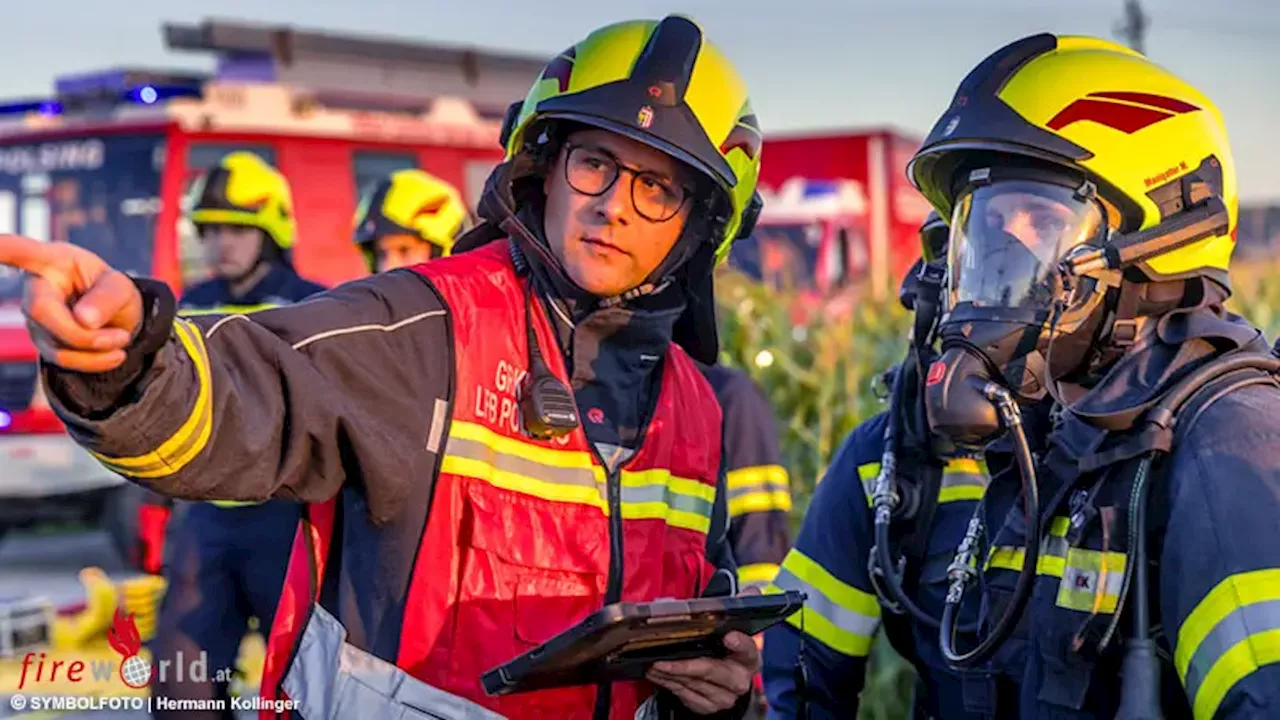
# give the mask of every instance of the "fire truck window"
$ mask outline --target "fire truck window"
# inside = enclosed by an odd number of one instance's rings
[[[160,168],[155,164],[156,150],[165,140],[158,133],[99,137],[76,137],[40,143],[0,145],[0,229],[14,231],[40,240],[69,242],[93,251],[117,269],[136,275],[152,274],[156,219],[159,209]],[[7,299],[8,293],[0,281],[0,299]]]
[[[210,143],[194,143],[188,147],[187,164],[187,176],[181,199],[183,213],[179,215],[177,232],[182,284],[185,289],[210,277],[212,272],[195,228],[186,218],[185,213],[193,199],[189,197],[192,184],[200,174],[216,166],[226,155],[236,151],[246,151],[254,153],[271,165],[276,166],[277,160],[275,149],[272,145],[257,144]]]
[[[361,195],[373,184],[383,179],[392,173],[401,170],[418,168],[418,163],[416,155],[411,153],[394,153],[363,151],[356,151],[352,153],[353,169],[353,177],[357,196]]]
[[[835,241],[832,246],[832,253],[831,258],[826,267],[828,287],[829,290],[838,290],[846,284],[848,279],[849,237],[848,228],[841,227],[836,232]]]
[[[236,151],[246,151],[254,153],[271,165],[276,166],[277,160],[274,148],[270,145],[254,144],[212,143],[193,143],[188,150],[187,164],[188,172],[204,171],[213,167],[226,155]]]

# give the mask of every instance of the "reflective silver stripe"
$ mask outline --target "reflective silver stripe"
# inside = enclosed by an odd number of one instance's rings
[[[984,475],[961,472],[945,472],[943,476],[942,487],[972,486],[984,488],[989,484],[989,478]]]
[[[1065,537],[1050,536],[1043,541],[1040,552],[1042,556],[1061,558],[1066,558],[1070,547]]]
[[[603,484],[597,482],[595,473],[590,468],[553,466],[499,451],[481,442],[457,436],[452,434],[448,440],[446,450],[448,454],[489,464],[498,470],[557,484],[592,487],[599,489],[604,497]]]
[[[297,705],[298,714],[305,720],[334,720],[352,718],[396,718],[406,720],[506,720],[503,716],[466,699],[431,686],[413,677],[401,669],[345,642],[347,633],[339,621],[320,606],[316,605],[300,640],[297,654],[282,683],[283,690]]]
[[[861,637],[872,637],[877,630],[880,622],[879,617],[871,617],[843,607],[837,604],[817,587],[804,581],[792,573],[787,567],[782,566],[772,584],[784,590],[798,590],[806,593],[805,608],[813,611],[825,618],[838,628]]]
[[[665,503],[672,509],[696,514],[710,518],[712,514],[713,503],[700,498],[673,491],[667,484],[653,484],[642,486],[622,486],[621,501],[628,504],[635,503]]]
[[[878,476],[878,469],[876,474],[870,477],[862,478],[861,481],[864,489],[864,493],[870,500],[874,495],[874,491]]]
[[[1280,599],[1240,606],[1219,621],[1197,647],[1188,666],[1185,682],[1187,696],[1194,699],[1204,678],[1223,654],[1250,636],[1273,630],[1280,630]]]

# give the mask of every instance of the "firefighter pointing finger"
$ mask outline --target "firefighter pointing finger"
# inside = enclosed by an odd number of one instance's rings
[[[361,279],[296,305],[242,315],[175,318],[167,288],[147,280],[132,283],[86,251],[7,238],[0,242],[0,260],[37,272],[25,311],[40,332],[44,382],[71,435],[114,471],[164,494],[191,499],[293,499],[305,503],[268,649],[263,695],[290,698],[306,720],[359,716],[631,718],[642,705],[660,717],[745,712],[759,655],[749,637],[730,632],[723,657],[654,664],[646,679],[490,698],[481,688],[480,675],[569,627],[606,603],[735,592],[736,565],[728,548],[721,409],[695,362],[717,357],[711,270],[751,228],[759,208],[760,131],[741,76],[691,19],[673,16],[602,27],[552,60],[507,120],[506,161],[490,176],[479,210],[485,222],[462,238],[449,257]],[[523,373],[516,430],[480,412],[503,365]]]

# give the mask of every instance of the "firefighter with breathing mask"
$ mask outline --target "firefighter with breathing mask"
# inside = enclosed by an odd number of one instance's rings
[[[1093,38],[1041,34],[997,50],[968,75],[908,168],[913,182],[951,226],[936,358],[927,354],[907,417],[923,415],[929,454],[941,457],[990,449],[1003,440],[1013,459],[999,469],[989,456],[991,481],[965,527],[948,539],[956,554],[945,570],[945,597],[920,592],[912,604],[897,560],[908,557],[901,528],[886,563],[869,538],[827,569],[807,567],[809,581],[862,581],[861,595],[828,593],[831,616],[868,643],[882,605],[912,622],[915,666],[922,676],[915,705],[921,717],[1264,718],[1279,700],[1280,617],[1269,610],[1280,586],[1280,552],[1267,539],[1280,527],[1280,472],[1279,361],[1258,329],[1224,310],[1238,208],[1233,159],[1220,112],[1205,95],[1135,51]],[[766,684],[776,677],[794,716],[846,714],[855,702],[852,676],[833,698],[804,683],[813,657],[795,637],[779,634],[779,646],[796,645],[791,668],[766,640]],[[897,468],[899,444],[886,442],[870,491],[877,527],[905,514],[914,479]],[[864,590],[870,584],[887,599],[877,604]],[[1037,417],[1045,402],[1052,407],[1046,424]],[[858,461],[835,462],[848,473]]]
[[[730,632],[724,655],[654,663],[643,680],[489,697],[480,685],[481,674],[545,641],[608,603],[735,592],[736,566],[728,549],[721,410],[695,363],[717,357],[711,270],[757,217],[761,135],[743,80],[695,22],[678,15],[659,20],[623,22],[598,29],[551,60],[504,124],[505,161],[490,175],[478,212],[485,222],[462,238],[449,257],[360,279],[294,306],[241,315],[177,318],[164,285],[121,275],[84,250],[9,236],[0,239],[0,260],[33,273],[26,311],[52,403],[74,438],[115,471],[163,493],[189,498],[296,499],[306,503],[268,648],[262,699],[290,699],[303,718],[429,714],[453,718],[532,717],[738,716],[747,709],[758,653],[750,637]]]
[[[375,273],[417,264],[449,255],[457,238],[471,226],[471,217],[457,189],[440,178],[418,169],[408,169],[395,172],[371,187],[363,196],[353,219],[354,241],[364,257],[370,271]]]

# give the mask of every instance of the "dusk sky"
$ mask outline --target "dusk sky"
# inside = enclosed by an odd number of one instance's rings
[[[781,0],[773,2],[719,0],[610,3],[587,0],[544,0],[540,2],[498,2],[494,0],[132,0],[127,4],[82,0],[11,1],[6,3],[6,62],[0,70],[0,98],[49,93],[54,75],[117,66],[211,69],[213,60],[204,55],[170,53],[164,49],[159,27],[163,21],[197,22],[208,17],[289,23],[309,29],[344,31],[547,54],[558,52],[595,26],[632,17],[658,17],[669,12],[685,12],[699,20],[712,38],[738,63],[749,84],[765,131],[890,125],[922,135],[947,104],[957,83],[972,65],[1007,41],[1040,31],[1089,34],[1112,39],[1122,13],[1123,0],[894,0]],[[1280,200],[1280,9],[1275,0],[1147,0],[1145,7],[1152,20],[1146,50],[1152,58],[1201,87],[1223,110],[1233,142],[1243,200]]]

